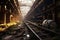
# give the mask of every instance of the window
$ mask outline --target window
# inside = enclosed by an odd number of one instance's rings
[[[33,4],[35,0],[18,0],[20,4],[20,7],[23,18],[25,17],[25,16],[28,12]]]

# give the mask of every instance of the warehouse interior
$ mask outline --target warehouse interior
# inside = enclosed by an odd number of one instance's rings
[[[60,10],[59,12],[60,8],[60,0],[0,0],[0,40],[60,40]]]

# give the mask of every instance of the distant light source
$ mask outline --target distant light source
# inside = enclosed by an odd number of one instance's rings
[[[34,1],[35,1],[36,0],[34,0]]]
[[[5,6],[5,11],[6,9],[6,4]]]
[[[24,18],[30,9],[33,4],[35,0],[19,0],[17,1],[21,4],[20,7],[23,18]]]
[[[21,11],[23,17],[27,14],[30,9],[30,7],[26,6],[22,6],[20,7]]]
[[[27,33],[27,37],[30,37],[29,33],[28,35]]]

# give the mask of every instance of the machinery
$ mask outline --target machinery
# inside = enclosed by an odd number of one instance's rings
[[[17,23],[21,23],[21,18],[22,20],[21,13],[19,7],[19,5],[18,0],[17,1],[15,0],[0,0],[0,31],[3,31],[12,26],[12,25],[16,25]]]

